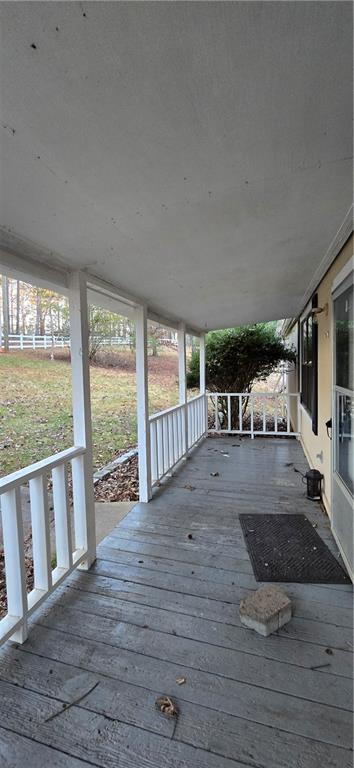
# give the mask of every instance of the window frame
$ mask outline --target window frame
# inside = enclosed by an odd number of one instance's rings
[[[312,417],[312,406],[313,408],[312,397],[313,362],[312,355],[312,332],[311,335],[311,350],[309,346],[309,319],[312,327],[312,316],[311,311],[301,320],[300,327],[300,353],[301,385],[301,402],[308,414]]]
[[[314,434],[318,435],[318,327],[313,314],[312,310],[318,306],[318,298],[316,293],[312,299],[310,306],[306,308],[305,312],[300,319],[299,325],[300,331],[299,335],[300,345],[299,365],[300,375],[300,397],[301,405],[312,420],[312,429]],[[311,323],[311,333],[308,332]]]

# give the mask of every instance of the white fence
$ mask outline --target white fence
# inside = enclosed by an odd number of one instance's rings
[[[294,408],[297,413],[299,394],[283,392],[279,393],[269,392],[234,393],[222,393],[208,393],[209,433],[249,434],[252,438],[258,435],[273,435],[293,436],[297,434],[291,429],[291,409]]]
[[[9,349],[19,349],[23,350],[30,349],[49,349],[52,347],[60,347],[62,348],[70,346],[70,341],[69,337],[44,335],[13,334],[9,334]],[[3,336],[1,339],[1,344],[3,344]]]
[[[59,348],[70,347],[70,337],[66,336],[59,336],[27,334],[9,334],[9,349],[19,349],[23,350],[30,349],[49,349],[52,347]],[[108,347],[123,347],[132,346],[133,342],[132,337],[113,336],[100,339],[100,345]],[[166,345],[176,346],[176,340],[167,338],[161,338],[156,340],[157,345]],[[3,344],[3,337],[1,337],[1,341],[0,348]]]
[[[150,438],[152,485],[154,485],[172,470],[175,466],[199,440],[207,431],[206,412],[206,396],[202,394],[190,400],[185,404],[175,406],[150,416]]]
[[[7,614],[0,622],[0,644],[10,637],[19,642],[23,642],[27,635],[27,620],[31,614],[62,581],[66,576],[82,562],[87,554],[86,501],[85,495],[83,466],[85,449],[81,447],[73,447],[59,453],[0,479],[0,491],[7,598]],[[21,503],[21,486],[29,482],[30,504],[32,531],[32,547],[34,582],[33,588],[28,594],[26,586],[25,547],[24,542]],[[56,564],[52,569],[50,539],[50,521],[47,489],[49,476],[51,476],[53,497],[56,548]],[[71,511],[69,503],[68,464],[71,464],[73,491],[73,512],[75,537],[75,547],[72,541]]]

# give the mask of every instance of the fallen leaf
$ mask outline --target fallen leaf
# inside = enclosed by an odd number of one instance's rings
[[[210,475],[214,477],[215,477],[219,476],[219,472],[211,472]]]
[[[186,678],[182,676],[183,677],[177,677],[176,679],[176,683],[179,685],[185,684],[186,682]]]
[[[170,697],[166,696],[158,698],[155,703],[156,708],[163,714],[169,717],[178,717],[178,709]]]
[[[195,489],[195,487],[189,484],[186,484],[184,487],[189,490],[192,491],[196,490]]]

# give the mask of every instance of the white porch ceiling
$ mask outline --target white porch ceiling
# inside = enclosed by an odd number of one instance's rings
[[[181,318],[196,328],[215,328],[294,315],[301,309],[303,296],[352,202],[352,7],[350,2],[314,2],[46,2],[1,2],[2,32],[1,77],[2,88],[1,169],[3,242],[6,247],[49,262],[82,268],[144,299],[161,314]]]

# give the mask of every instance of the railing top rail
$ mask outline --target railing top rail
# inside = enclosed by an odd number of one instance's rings
[[[200,394],[193,397],[188,400],[187,403],[188,404],[203,398],[205,397],[205,395],[204,393],[200,393]]]
[[[160,418],[170,413],[175,412],[184,408],[185,404],[181,403],[176,405],[155,413],[150,416],[149,419],[150,423],[155,421]],[[187,401],[186,405],[188,406],[190,402],[191,403],[203,398],[205,395],[202,393]]]
[[[80,446],[81,447],[71,447],[51,456],[10,474],[1,479],[0,480],[0,494],[11,490],[18,485],[26,482],[44,471],[48,471],[67,461],[69,461],[85,453],[85,448]]]
[[[210,397],[216,396],[221,397],[234,396],[241,397],[260,397],[264,396],[269,397],[290,397],[299,396],[299,392],[264,392],[260,391],[244,392],[213,392],[209,391],[205,394]]]
[[[176,405],[168,408],[161,411],[155,413],[150,416],[149,419],[150,423],[170,413],[175,412],[184,408],[184,404],[178,404]]]

